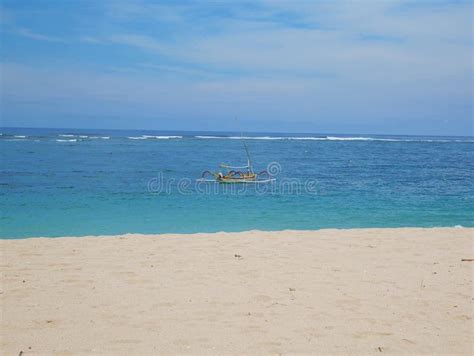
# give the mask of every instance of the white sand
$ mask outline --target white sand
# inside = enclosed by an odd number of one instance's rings
[[[364,354],[396,353],[415,354],[473,354],[473,262],[461,260],[474,258],[473,244],[474,229],[407,229],[379,229],[226,233],[185,235],[132,235],[110,237],[8,240],[1,241],[1,354],[16,355],[20,352],[72,354],[82,353],[135,354],[164,353],[250,354],[341,353]]]

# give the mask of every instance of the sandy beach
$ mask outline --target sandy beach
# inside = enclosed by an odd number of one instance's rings
[[[474,229],[441,228],[431,229],[400,228],[396,229],[370,229],[227,233],[180,235],[130,235],[108,237],[56,238],[37,238],[1,241],[1,353],[10,355],[27,354],[115,354],[119,353],[146,354],[156,353],[229,354],[378,354],[385,353],[408,354],[472,354],[473,326],[473,251]]]

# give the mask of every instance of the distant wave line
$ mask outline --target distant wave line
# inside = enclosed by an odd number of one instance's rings
[[[184,137],[182,136],[161,136],[145,135],[141,135],[143,136],[132,137],[128,137],[128,139],[136,140],[155,139],[181,139]]]
[[[189,139],[240,140],[258,140],[281,141],[345,141],[349,142],[353,141],[368,142],[397,142],[430,143],[474,143],[474,140],[466,139],[420,138],[399,137],[401,138],[352,136],[345,137],[341,136],[251,136],[226,136],[204,135],[187,136],[175,135],[143,135],[126,137],[126,139],[135,140],[160,140]],[[110,140],[111,136],[92,136],[84,135],[62,134],[51,137],[40,136],[15,135],[2,133],[1,138],[2,141],[41,141],[48,138],[54,139],[59,136],[61,138],[54,140],[58,142],[71,142],[97,140]],[[119,139],[123,137],[115,137]]]
[[[297,137],[267,136],[204,136],[200,135],[193,137],[200,139],[233,139],[256,140],[302,140],[325,141],[370,141],[393,142],[452,142],[469,143],[473,143],[473,140],[455,140],[433,139],[411,139],[385,138],[363,137],[340,137],[336,136],[318,137]]]

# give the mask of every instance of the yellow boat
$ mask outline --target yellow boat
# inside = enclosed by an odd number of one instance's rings
[[[246,151],[247,157],[247,166],[232,166],[224,164],[220,164],[220,168],[225,168],[230,170],[226,172],[228,173],[205,171],[202,173],[202,177],[197,181],[208,182],[213,182],[230,184],[237,183],[266,183],[274,181],[275,179],[270,177],[270,176],[266,170],[262,171],[259,173],[255,173],[253,169],[251,160],[249,152],[245,142],[243,142],[244,147]],[[213,177],[213,179],[206,179],[207,175]]]

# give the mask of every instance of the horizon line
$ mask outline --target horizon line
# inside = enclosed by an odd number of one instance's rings
[[[79,128],[57,127],[32,127],[0,126],[0,129],[32,129],[55,130],[87,130],[94,131],[92,130],[113,131],[146,131],[169,132],[180,132],[201,133],[205,132],[214,133],[237,133],[260,134],[284,134],[307,135],[359,135],[390,136],[427,137],[469,137],[474,138],[474,134],[468,135],[439,135],[417,134],[391,134],[387,133],[381,134],[377,133],[348,133],[326,132],[296,132],[274,131],[242,131],[238,130],[234,131],[221,130],[223,131],[213,130],[189,130],[157,129],[142,129],[96,128]]]

